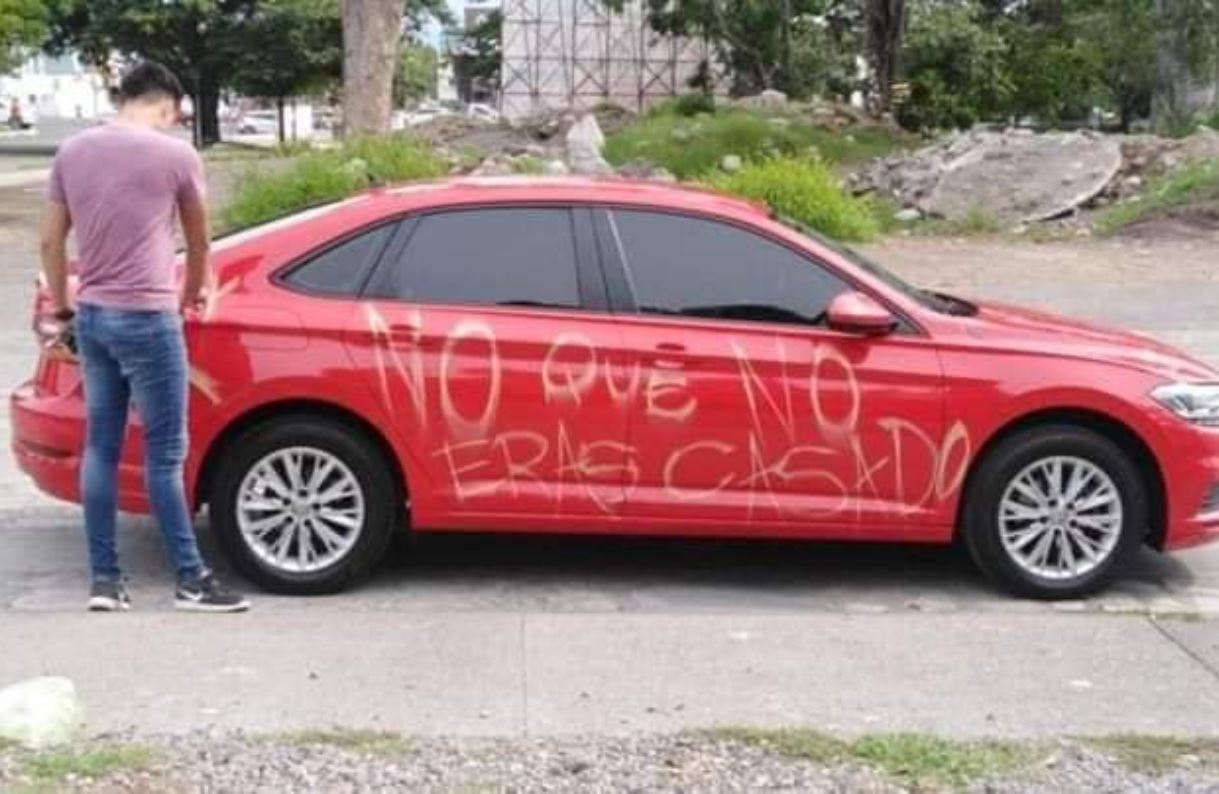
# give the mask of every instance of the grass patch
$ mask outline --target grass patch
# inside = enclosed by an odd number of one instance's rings
[[[1186,756],[1192,756],[1207,764],[1219,764],[1219,739],[1211,738],[1192,739],[1134,734],[1120,734],[1112,736],[1086,739],[1082,742],[1096,750],[1112,757],[1125,767],[1133,771],[1156,774],[1162,774],[1180,765]]]
[[[115,745],[108,747],[79,752],[70,750],[39,753],[28,758],[22,763],[22,773],[30,778],[37,784],[46,784],[60,782],[70,776],[97,779],[119,771],[139,771],[147,768],[155,762],[158,756],[148,747]]]
[[[406,738],[393,732],[338,728],[323,730],[306,730],[279,735],[275,740],[280,743],[292,746],[329,746],[353,752],[382,757],[399,757],[409,753],[412,747]]]
[[[883,127],[858,128],[849,132],[834,132],[813,127],[794,117],[764,114],[737,108],[720,109],[713,113],[682,114],[689,109],[674,103],[663,106],[607,139],[604,153],[607,160],[617,166],[639,159],[666,169],[681,179],[695,178],[718,168],[725,155],[734,154],[747,161],[784,156],[817,156],[834,165],[849,165],[891,152],[903,144],[900,134]]]
[[[960,219],[926,218],[904,225],[917,235],[924,236],[978,236],[994,234],[1003,231],[1003,226],[997,219],[983,210],[975,208],[970,210],[965,217]]]
[[[1134,200],[1117,205],[1106,212],[1097,223],[1097,230],[1103,234],[1113,234],[1132,224],[1191,204],[1219,200],[1219,160],[1209,160],[1203,162],[1184,166],[1153,180],[1144,194]]]
[[[1017,771],[1031,764],[1040,754],[1036,746],[1024,743],[995,741],[956,741],[921,734],[903,733],[868,735],[849,741],[816,731],[801,729],[766,730],[742,729],[724,729],[714,733],[719,737],[762,747],[788,757],[801,759],[824,765],[851,763],[861,764],[878,770],[899,785],[916,788],[964,788],[978,781]]]
[[[833,173],[823,162],[814,159],[776,158],[748,164],[737,173],[712,175],[706,180],[708,184],[731,193],[765,203],[778,213],[793,218],[826,235],[845,241],[868,241],[876,236],[879,228],[869,201],[850,196],[842,189]]]
[[[375,184],[385,184],[439,176],[447,171],[445,164],[428,146],[412,139],[398,136],[351,140],[337,149],[311,151],[296,157],[289,167],[272,171],[254,167],[239,178],[234,194],[220,214],[222,232],[262,223],[314,204],[343,198]]]
[[[851,744],[851,752],[856,759],[880,769],[890,777],[907,785],[932,785],[962,788],[976,781],[993,777],[1019,769],[1030,763],[1037,754],[1031,746],[1013,742],[991,741],[961,742],[919,734],[905,733],[862,737]]]

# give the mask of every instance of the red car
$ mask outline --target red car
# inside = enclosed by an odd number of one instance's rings
[[[983,571],[1012,590],[1039,597],[1072,597],[1099,589],[1141,543],[1163,550],[1187,547],[1219,536],[1219,372],[1146,338],[1004,306],[978,304],[913,288],[873,264],[747,202],[705,191],[621,181],[509,179],[455,181],[376,191],[238,234],[216,244],[218,286],[205,310],[188,322],[193,388],[187,487],[238,570],[267,589],[300,594],[339,590],[371,572],[395,530],[591,533],[949,543],[960,536]],[[84,408],[78,364],[40,321],[45,343],[35,376],[12,395],[13,449],[22,468],[49,494],[77,501]],[[145,512],[138,424],[130,433],[121,471],[121,506]]]

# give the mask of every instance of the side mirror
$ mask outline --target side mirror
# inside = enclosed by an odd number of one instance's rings
[[[846,292],[839,295],[832,300],[827,310],[828,325],[832,329],[848,333],[871,336],[877,336],[891,333],[898,325],[897,317],[866,294],[859,292]]]

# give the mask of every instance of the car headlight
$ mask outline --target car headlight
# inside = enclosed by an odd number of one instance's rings
[[[1219,383],[1170,383],[1152,390],[1151,396],[1158,402],[1186,421],[1206,427],[1219,427]]]

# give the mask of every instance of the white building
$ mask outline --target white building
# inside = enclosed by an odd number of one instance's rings
[[[75,55],[51,56],[39,52],[25,62],[16,72],[0,76],[0,97],[6,106],[16,97],[22,108],[35,111],[31,117],[50,117],[90,119],[113,112],[105,79],[94,69],[83,65]]]

